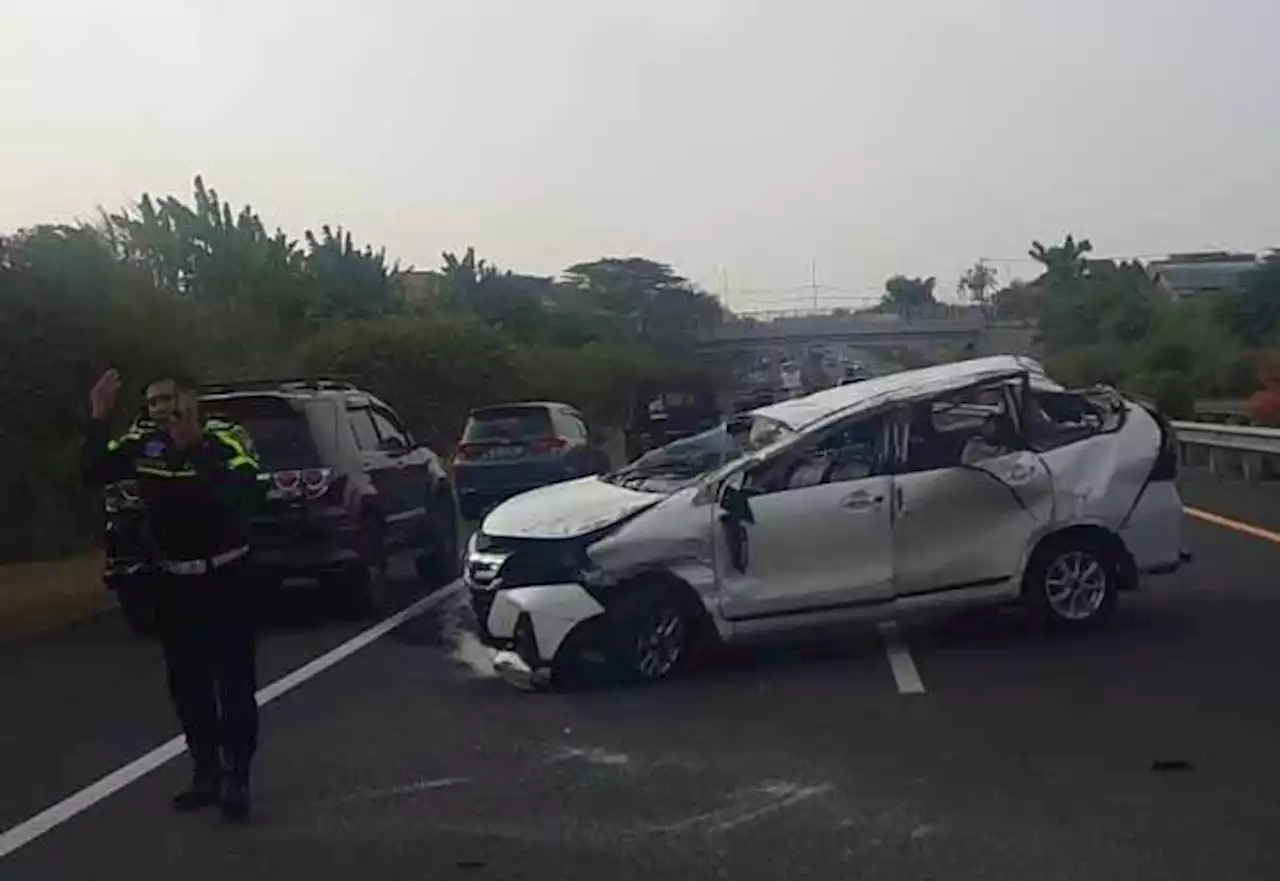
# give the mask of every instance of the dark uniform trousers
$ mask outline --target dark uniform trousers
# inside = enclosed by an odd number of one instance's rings
[[[213,775],[223,766],[235,777],[246,781],[257,744],[258,714],[256,699],[256,618],[252,595],[252,580],[245,561],[235,561],[210,573],[190,575],[163,574],[157,586],[156,623],[165,658],[169,690],[194,761],[200,773]]]

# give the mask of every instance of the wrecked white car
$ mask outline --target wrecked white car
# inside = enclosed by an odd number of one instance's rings
[[[1029,359],[999,356],[892,374],[764,407],[730,424],[659,449],[615,473],[548,486],[510,499],[490,513],[468,544],[464,575],[483,640],[496,651],[495,665],[510,681],[541,686],[583,658],[608,661],[632,677],[656,681],[676,671],[701,639],[732,641],[943,606],[1021,602],[1048,623],[1076,628],[1096,624],[1107,618],[1120,591],[1135,588],[1141,574],[1171,572],[1188,559],[1181,546],[1182,504],[1175,484],[1176,452],[1171,426],[1149,407],[1107,388],[1068,393]]]

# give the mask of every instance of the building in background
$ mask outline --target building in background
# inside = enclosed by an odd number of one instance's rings
[[[1203,296],[1242,289],[1246,275],[1262,263],[1260,256],[1252,253],[1218,251],[1177,254],[1147,264],[1147,273],[1157,285],[1168,292],[1172,299]]]

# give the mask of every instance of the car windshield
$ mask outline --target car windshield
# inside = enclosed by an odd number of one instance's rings
[[[760,416],[744,415],[697,434],[677,440],[646,453],[622,469],[605,476],[605,480],[618,485],[662,491],[673,491],[724,465],[794,433],[782,423]]]

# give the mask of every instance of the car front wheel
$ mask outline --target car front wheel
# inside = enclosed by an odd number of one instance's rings
[[[638,593],[635,599],[623,605],[615,639],[614,658],[625,678],[638,682],[657,682],[671,677],[687,663],[694,641],[695,621],[679,595],[676,591],[664,591],[650,597]]]
[[[1030,604],[1045,624],[1062,628],[1081,629],[1101,624],[1110,616],[1117,598],[1118,570],[1114,556],[1099,542],[1088,536],[1070,536],[1056,540],[1038,550],[1027,574],[1025,589]]]

